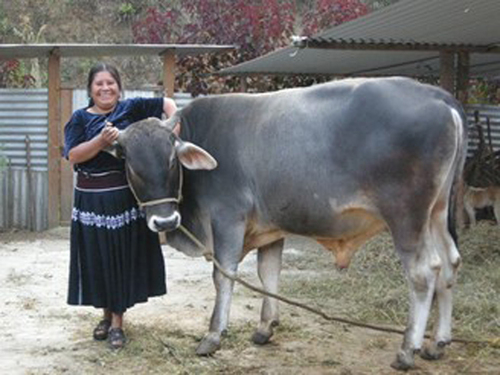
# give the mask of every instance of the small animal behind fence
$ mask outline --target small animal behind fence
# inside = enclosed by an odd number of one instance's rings
[[[468,186],[467,185],[464,196],[464,209],[467,215],[470,226],[476,225],[476,209],[483,209],[491,206],[498,226],[500,224],[500,186],[490,186],[483,188]]]

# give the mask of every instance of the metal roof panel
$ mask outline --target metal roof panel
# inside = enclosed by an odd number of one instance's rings
[[[402,0],[394,4],[367,15],[334,27],[312,37],[314,39],[362,39],[366,41],[390,41],[414,43],[434,43],[451,45],[456,44],[460,45],[467,44],[481,46],[500,45],[500,28],[498,22],[500,18],[500,0]],[[367,51],[304,49],[298,49],[294,47],[287,47],[257,58],[220,71],[223,74],[254,74],[259,73],[278,74],[283,73],[287,74],[372,75],[380,74],[389,75],[439,75],[439,55],[437,51]],[[471,53],[470,75],[500,75],[500,64],[491,62],[500,60],[500,54]]]

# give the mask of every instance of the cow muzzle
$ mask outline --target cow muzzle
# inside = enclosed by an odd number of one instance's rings
[[[156,215],[152,215],[148,220],[148,226],[152,231],[157,232],[162,232],[166,231],[167,232],[172,231],[180,227],[181,221],[181,216],[177,211],[168,217],[163,217]]]

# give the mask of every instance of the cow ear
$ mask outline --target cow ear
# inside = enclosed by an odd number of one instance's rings
[[[175,143],[175,147],[176,153],[182,165],[187,168],[193,170],[211,170],[217,168],[217,162],[208,152],[201,148],[189,142],[187,142],[176,140]]]

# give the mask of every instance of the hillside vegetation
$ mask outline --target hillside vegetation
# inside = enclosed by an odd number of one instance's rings
[[[253,58],[288,44],[292,35],[306,33],[311,34],[332,26],[355,18],[398,0],[173,0],[167,1],[155,0],[0,0],[0,43],[159,43],[234,44],[240,47],[239,51],[227,56],[209,56],[198,59],[181,61],[179,65],[177,90],[191,92],[195,94],[210,92],[233,91],[239,86],[239,81],[231,78],[214,78],[207,80],[211,73],[223,67]],[[156,57],[120,57],[106,60],[113,62],[120,68],[126,88],[136,88],[161,84],[161,60]],[[0,62],[0,87],[47,86],[46,59],[34,60],[23,60],[14,66],[15,73],[8,71],[9,67]],[[84,58],[62,60],[63,86],[84,87],[87,71],[96,59]],[[315,79],[305,78],[290,81],[275,78],[261,81],[260,90],[315,83]]]

